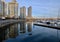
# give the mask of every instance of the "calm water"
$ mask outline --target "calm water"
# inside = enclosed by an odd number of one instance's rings
[[[1,42],[60,42],[60,30],[50,28],[44,27],[33,25],[33,22],[19,22],[21,23],[17,23],[13,25],[11,25],[7,27],[4,27],[8,29],[2,30],[0,28],[0,38]]]

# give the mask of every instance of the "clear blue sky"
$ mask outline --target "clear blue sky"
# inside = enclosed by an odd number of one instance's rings
[[[42,16],[47,17],[57,17],[58,11],[60,7],[60,0],[17,0],[18,4],[19,2],[19,7],[26,6],[27,9],[29,6],[32,6],[32,15],[37,17],[41,16],[39,17],[44,17]],[[9,2],[11,0],[6,0],[6,2]]]

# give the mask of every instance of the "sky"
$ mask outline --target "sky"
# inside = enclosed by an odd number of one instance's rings
[[[19,4],[19,9],[20,9],[20,7],[25,6],[26,7],[26,10],[29,6],[32,6],[32,15],[33,17],[57,17],[58,16],[59,10],[60,9],[60,0],[17,0],[18,4]],[[10,2],[11,0],[5,0],[6,2]],[[19,12],[20,12],[20,11]],[[19,14],[20,14],[20,13]]]

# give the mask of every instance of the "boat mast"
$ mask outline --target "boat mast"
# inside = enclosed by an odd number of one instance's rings
[[[57,22],[60,22],[60,13],[59,15],[60,10],[59,8],[58,13]]]

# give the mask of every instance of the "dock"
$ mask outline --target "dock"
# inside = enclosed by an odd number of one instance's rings
[[[41,26],[51,28],[56,29],[60,29],[60,27],[56,26],[48,25],[49,24],[37,23],[32,24],[34,25]]]

